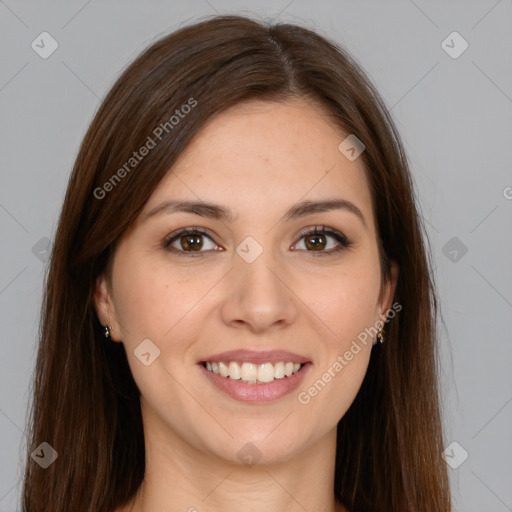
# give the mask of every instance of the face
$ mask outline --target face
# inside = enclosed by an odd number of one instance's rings
[[[145,428],[211,457],[240,462],[239,450],[249,441],[256,446],[263,462],[286,460],[313,446],[334,429],[355,398],[366,372],[375,336],[362,343],[360,334],[375,325],[391,304],[398,272],[393,264],[391,281],[382,282],[372,201],[360,158],[350,162],[337,148],[346,136],[320,110],[300,99],[283,103],[253,101],[238,105],[216,116],[195,138],[151,196],[139,218],[117,243],[110,279],[100,277],[96,292],[96,308],[103,325],[111,324],[113,339],[124,343],[131,370],[139,388]],[[171,201],[203,202],[213,205],[205,208],[172,206]],[[201,362],[224,363],[219,370],[230,376],[212,373]],[[314,208],[314,203],[337,200],[337,208]],[[284,377],[292,362],[303,364],[297,373]],[[225,351],[246,351],[217,357]]]

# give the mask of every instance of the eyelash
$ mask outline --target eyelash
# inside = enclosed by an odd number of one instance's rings
[[[314,257],[330,255],[341,251],[347,249],[353,245],[353,241],[349,240],[345,235],[338,231],[324,226],[320,227],[316,226],[314,228],[301,233],[299,241],[306,236],[317,235],[328,235],[337,240],[339,244],[336,248],[325,251],[312,251],[304,250]],[[196,234],[205,236],[215,243],[211,236],[204,230],[200,228],[191,227],[189,228],[184,228],[175,233],[173,233],[165,238],[162,243],[162,247],[180,256],[193,257],[197,257],[208,251],[199,251],[195,253],[191,251],[180,250],[170,246],[175,240],[186,234]]]

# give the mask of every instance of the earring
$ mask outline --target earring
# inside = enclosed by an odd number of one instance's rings
[[[110,333],[112,329],[113,328],[109,325],[108,325],[106,326],[105,327],[104,335],[106,338],[110,338]]]
[[[377,342],[378,340],[381,344],[382,343],[384,342],[383,331],[383,326],[379,325],[379,329],[377,335]]]

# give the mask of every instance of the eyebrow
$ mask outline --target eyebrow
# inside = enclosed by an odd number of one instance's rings
[[[216,219],[227,222],[232,222],[235,216],[232,211],[216,204],[202,201],[178,200],[166,200],[159,204],[148,212],[143,221],[145,221],[152,217],[162,214],[168,214],[180,212],[196,214],[203,217]],[[359,218],[366,228],[367,226],[364,216],[360,209],[353,203],[344,199],[329,199],[331,200],[313,201],[304,201],[294,205],[284,214],[283,221],[291,221],[311,214],[336,210],[345,210],[354,214]]]

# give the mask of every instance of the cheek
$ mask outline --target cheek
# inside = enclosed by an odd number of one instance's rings
[[[116,290],[115,305],[117,316],[122,328],[129,339],[124,340],[129,343],[147,337],[161,343],[171,335],[187,317],[208,289],[209,283],[202,280],[198,280],[182,272],[178,275],[167,266],[146,262],[140,262],[127,265],[120,261],[117,276],[115,276],[114,289]],[[130,268],[130,271],[123,272],[123,268]]]
[[[335,351],[341,353],[348,349],[352,340],[357,338],[360,333],[374,325],[376,308],[380,289],[380,278],[379,269],[371,262],[367,264],[362,260],[361,262],[342,269],[334,270],[327,275],[322,276],[302,284],[303,296],[308,297],[307,304],[320,320],[320,324],[325,335],[326,345],[329,352]]]
[[[323,340],[321,361],[311,378],[310,386],[303,397],[305,401],[310,400],[313,410],[317,410],[319,416],[328,414],[333,421],[338,421],[346,412],[355,398],[366,373],[372,349],[372,336],[364,333],[375,324],[374,317],[380,289],[380,276],[377,256],[369,253],[367,258],[361,258],[337,272],[333,272],[328,279],[316,283],[314,293],[316,298],[314,307],[324,325],[329,327]]]
[[[146,400],[157,408],[165,403],[169,410],[179,410],[185,408],[188,396],[178,392],[180,387],[172,376],[183,373],[183,368],[189,363],[187,356],[189,347],[199,335],[203,321],[204,311],[200,306],[201,300],[212,285],[208,280],[195,280],[182,272],[178,274],[167,266],[155,264],[133,264],[131,272],[122,275],[120,264],[116,284],[116,310],[122,331],[122,336],[133,377]],[[159,350],[158,355],[148,367],[140,363],[137,354],[141,352],[141,342],[148,339],[153,343],[145,345],[152,356]],[[163,398],[161,390],[174,390]]]

